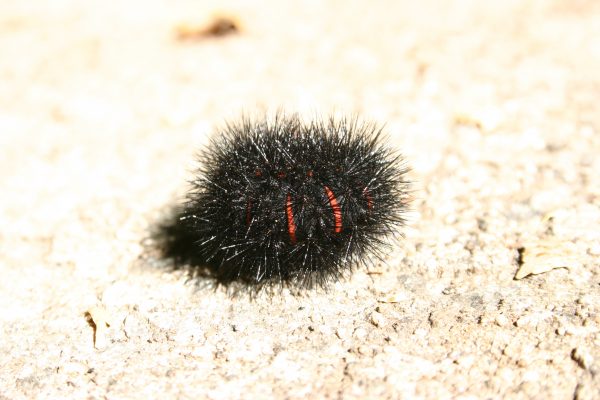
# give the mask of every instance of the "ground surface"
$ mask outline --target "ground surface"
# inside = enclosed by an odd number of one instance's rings
[[[0,399],[41,398],[457,398],[597,398],[600,390],[600,42],[600,4],[596,1],[410,1],[364,2],[334,1],[232,3],[132,1],[116,6],[103,1],[4,2],[0,10]],[[328,290],[264,292],[252,298],[172,270],[149,237],[153,228],[185,194],[195,151],[226,119],[282,108],[310,117],[318,113],[356,113],[386,125],[392,141],[411,163],[416,198],[405,240],[395,245],[385,265],[361,270]],[[238,35],[205,38],[193,32],[221,10],[235,17],[242,28]],[[519,265],[549,271],[514,281]]]

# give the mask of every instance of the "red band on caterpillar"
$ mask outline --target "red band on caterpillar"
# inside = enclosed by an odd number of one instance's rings
[[[291,244],[296,244],[296,225],[294,220],[294,216],[293,212],[291,195],[288,192],[286,200],[286,210],[287,222],[288,232]]]
[[[338,233],[342,232],[342,219],[341,208],[334,194],[328,186],[324,186],[325,191],[332,209],[334,218],[334,233]]]

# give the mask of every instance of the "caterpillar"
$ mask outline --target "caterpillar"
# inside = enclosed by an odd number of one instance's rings
[[[225,126],[199,154],[200,165],[193,179],[179,222],[192,239],[191,250],[203,264],[209,265],[219,279],[228,281],[239,280],[252,284],[293,282],[302,285],[325,285],[342,277],[374,256],[379,257],[388,236],[397,234],[406,221],[410,184],[406,177],[408,170],[402,156],[385,144],[383,130],[374,124],[361,122],[355,118],[317,120],[306,122],[296,115],[284,115],[279,113],[272,120],[266,117],[256,120],[245,118]]]

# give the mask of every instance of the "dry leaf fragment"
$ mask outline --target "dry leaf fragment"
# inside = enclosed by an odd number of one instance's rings
[[[466,113],[458,113],[454,115],[454,122],[456,125],[469,126],[476,127],[474,128],[480,129],[482,128],[482,124],[478,119],[471,115]]]
[[[471,107],[467,109],[457,111],[454,115],[454,122],[456,125],[471,126],[485,132],[489,132],[494,130],[500,126],[504,118],[502,111],[496,108],[488,107]]]
[[[368,270],[366,273],[369,275],[380,275],[384,273],[385,272],[381,269],[371,269],[373,270]]]
[[[385,296],[387,297],[378,298],[377,301],[381,303],[398,303],[406,300],[407,298],[406,294],[402,293],[394,293],[396,294],[392,294]]]
[[[182,24],[176,27],[176,34],[178,40],[185,41],[189,41],[203,39],[211,37],[220,37],[241,32],[240,31],[240,24],[236,18],[228,16],[215,16],[213,19],[205,24],[201,24],[196,26],[187,24]]]
[[[576,261],[574,257],[574,252],[570,243],[563,242],[554,240],[555,241],[546,241],[525,246],[519,249],[520,255],[520,267],[516,273],[514,279],[519,280],[531,275],[544,273],[559,268],[564,268],[569,269],[573,267]]]
[[[110,315],[106,309],[102,306],[92,306],[85,314],[90,324],[94,330],[94,347],[99,350],[106,348],[107,343],[106,336],[106,332],[107,328],[111,326],[111,319]]]

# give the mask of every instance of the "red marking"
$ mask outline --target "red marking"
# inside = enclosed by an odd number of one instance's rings
[[[312,170],[308,170],[307,175],[309,177],[313,177],[313,172]]]
[[[256,177],[260,177],[262,176],[262,172],[261,170],[257,168],[255,171],[255,175]]]
[[[296,225],[294,219],[293,211],[292,206],[292,199],[290,194],[288,192],[286,200],[286,212],[288,228],[289,237],[292,244],[296,244]]]
[[[342,229],[342,219],[341,208],[334,194],[328,186],[324,186],[325,191],[332,209],[334,218],[334,233],[341,233]]]
[[[367,205],[369,210],[371,210],[373,207],[373,199],[367,187],[365,187],[363,191],[363,195],[364,195],[367,201]]]
[[[286,177],[286,176],[285,172],[281,171],[279,173],[278,171],[277,177],[281,179]]]
[[[252,216],[251,217],[252,201],[250,200],[247,201],[246,214],[246,222],[248,226],[251,224]]]

